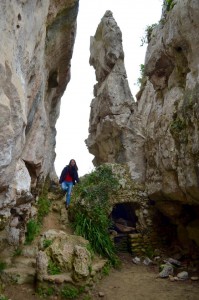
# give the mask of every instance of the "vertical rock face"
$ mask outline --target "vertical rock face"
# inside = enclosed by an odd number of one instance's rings
[[[124,56],[122,44],[122,34],[113,17],[112,12],[107,11],[101,21],[97,29],[95,36],[91,38],[90,49],[91,53],[90,58],[90,63],[95,69],[97,83],[94,88],[94,94],[95,98],[92,100],[90,118],[89,136],[86,142],[89,150],[95,157],[94,162],[95,166],[105,162],[115,162],[120,163],[125,161],[129,163],[133,177],[142,182],[144,175],[143,168],[144,163],[142,154],[143,144],[143,137],[139,133],[139,119],[135,114],[137,106],[133,98],[128,84],[124,62]],[[135,142],[135,137],[138,137],[136,143]],[[137,123],[136,128],[133,124]],[[131,119],[133,114],[134,120]],[[136,152],[136,160],[134,159]]]
[[[55,124],[59,115],[60,99],[70,78],[70,65],[76,29],[76,20],[78,9],[78,0],[64,0],[28,1],[24,0],[11,2],[3,0],[0,5],[0,23],[1,33],[0,56],[0,124],[1,128],[0,135],[0,217],[1,229],[6,228],[10,242],[19,243],[21,236],[20,220],[25,221],[30,217],[32,194],[29,192],[48,176],[55,177],[54,167],[55,151]],[[16,225],[11,225],[14,217]]]
[[[199,58],[198,54],[199,40],[197,35],[199,28],[198,17],[199,19],[199,7],[197,1],[174,1],[177,3],[162,18],[160,23],[153,32],[146,55],[145,66],[146,75],[148,76],[148,83],[138,103],[138,109],[143,121],[141,122],[146,122],[146,131],[147,141],[145,145],[147,162],[146,173],[146,184],[149,194],[154,198],[166,198],[185,203],[195,204],[199,204],[199,139],[199,124],[198,120],[199,112],[199,92],[198,69]]]
[[[198,33],[199,29],[199,8],[197,0],[173,1],[173,5],[164,5],[162,18],[151,34],[145,61],[145,75],[147,79],[146,84],[139,93],[139,100],[133,104],[129,89],[124,84],[124,74],[116,69],[123,59],[123,53],[121,49],[121,34],[116,32],[117,27],[110,13],[106,13],[98,27],[95,37],[91,39],[91,63],[95,69],[98,83],[95,87],[95,98],[91,103],[90,126],[90,132],[87,144],[90,152],[95,155],[95,164],[111,161],[128,163],[133,178],[145,183],[146,190],[150,199],[154,200],[159,210],[170,219],[172,223],[176,225],[178,237],[182,244],[189,244],[188,240],[193,240],[199,247],[197,236],[199,209],[199,85],[198,73],[199,57],[198,53],[199,45]],[[110,64],[108,59],[111,47],[115,63]],[[117,82],[111,78],[120,78]],[[110,39],[106,40],[110,34]]]

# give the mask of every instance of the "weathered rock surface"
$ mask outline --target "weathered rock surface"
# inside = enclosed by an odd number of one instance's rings
[[[61,1],[57,0],[35,1],[11,1],[2,0],[0,6],[0,22],[1,34],[0,55],[0,157],[0,227],[2,231],[5,227],[9,242],[16,245],[24,239],[25,224],[31,214],[31,203],[33,199],[30,191],[36,189],[40,183],[44,182],[46,177],[55,178],[54,166],[55,152],[55,124],[59,115],[60,99],[70,78],[70,62],[72,55],[76,29],[76,20],[78,9],[78,0],[67,0]]]
[[[139,118],[135,117],[136,128],[130,119],[135,110],[137,105],[133,98],[128,84],[126,72],[124,64],[124,56],[122,44],[122,35],[120,30],[110,11],[107,11],[101,21],[97,29],[95,36],[91,38],[90,49],[91,53],[90,58],[90,63],[95,69],[97,83],[94,88],[94,94],[95,98],[92,100],[90,118],[89,136],[86,142],[89,150],[95,157],[94,162],[95,166],[105,162],[128,162],[132,173],[132,177],[143,182],[144,174],[143,166],[144,164],[143,158],[140,154],[140,148],[143,144],[144,138],[139,131]]]
[[[106,162],[121,162],[128,163],[133,181],[144,183],[147,194],[155,203],[157,208],[176,225],[178,237],[183,247],[192,247],[190,243],[191,240],[198,245],[197,233],[198,229],[197,221],[199,214],[199,174],[198,170],[199,162],[199,105],[198,57],[199,40],[197,35],[199,28],[199,7],[197,1],[191,0],[180,1],[178,0],[173,7],[164,6],[162,17],[159,23],[152,32],[145,59],[145,75],[147,79],[145,85],[138,94],[138,101],[134,103],[129,90],[123,63],[123,55],[120,31],[110,12],[106,12],[96,32],[95,36],[91,38],[91,53],[90,62],[95,68],[97,83],[94,89],[95,98],[91,104],[89,136],[86,142],[89,150],[95,157],[94,161],[96,165]]]
[[[92,258],[90,253],[87,249],[89,242],[82,237],[68,234],[63,231],[49,230],[43,234],[40,240],[39,246],[40,250],[37,255],[36,263],[36,267],[37,279],[40,281],[54,282],[61,283],[65,282],[76,283],[83,283],[87,282],[92,277],[91,270],[96,269],[96,261]],[[106,260],[101,260],[97,259],[101,262],[100,269],[106,264]],[[51,242],[46,248],[45,241]],[[55,267],[57,272],[55,272]]]

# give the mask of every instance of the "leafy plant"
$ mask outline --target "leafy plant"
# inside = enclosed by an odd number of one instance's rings
[[[154,24],[150,25],[147,26],[145,30],[144,37],[141,38],[141,46],[143,46],[145,44],[149,44],[149,41],[150,43],[152,37],[152,33],[154,29],[157,25],[155,22]]]
[[[141,88],[142,87],[146,84],[147,79],[145,73],[145,66],[146,65],[142,64],[140,66],[140,76],[137,81],[137,85]]]
[[[0,273],[4,272],[3,271],[6,267],[6,263],[1,261],[0,262]]]
[[[73,216],[73,223],[76,235],[80,235],[89,240],[90,243],[93,250],[101,255],[109,258],[114,265],[117,260],[115,247],[109,236],[108,229],[111,225],[110,221],[108,217],[109,211],[109,206],[108,202],[110,195],[116,191],[118,187],[118,181],[113,175],[111,167],[106,165],[102,165],[95,170],[91,173],[87,175],[82,179],[80,184],[74,189],[73,198],[75,198],[76,203],[75,206],[71,206],[71,213]],[[78,210],[75,208],[78,207]]]
[[[26,240],[25,243],[27,244],[31,244],[35,237],[39,234],[40,230],[40,225],[37,220],[33,219],[30,219],[27,224]]]
[[[176,3],[175,4],[174,0],[165,0],[166,8],[167,12],[168,11],[172,10],[174,6]]]
[[[48,265],[48,272],[50,275],[54,275],[59,274],[61,273],[61,269],[60,268],[56,263],[51,260],[49,260]]]
[[[43,242],[43,247],[46,248],[47,248],[51,245],[53,241],[51,240],[45,239]]]

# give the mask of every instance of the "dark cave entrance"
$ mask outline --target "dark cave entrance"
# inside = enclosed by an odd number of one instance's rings
[[[112,212],[111,211],[110,217],[112,225],[110,229],[109,230],[111,234],[113,237],[116,248],[118,252],[131,252],[128,236],[131,234],[136,233],[136,224],[138,220],[138,219],[135,213],[135,205],[132,203],[127,203],[119,203],[114,206]]]

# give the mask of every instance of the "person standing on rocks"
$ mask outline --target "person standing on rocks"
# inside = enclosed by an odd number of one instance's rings
[[[69,165],[65,166],[61,173],[61,174],[59,181],[60,185],[61,183],[62,190],[66,191],[66,209],[68,209],[70,202],[71,194],[73,186],[74,185],[79,182],[78,172],[78,168],[74,159],[71,159],[69,163]]]

